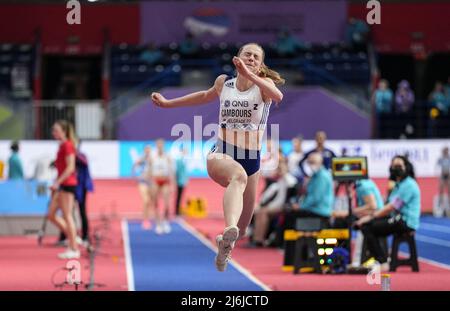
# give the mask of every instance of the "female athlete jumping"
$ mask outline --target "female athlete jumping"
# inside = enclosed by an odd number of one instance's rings
[[[264,63],[264,51],[260,45],[253,43],[249,43],[240,48],[237,56],[232,59],[237,71],[237,77],[233,78],[221,74],[215,81],[214,86],[207,90],[192,93],[178,98],[168,99],[158,93],[152,93],[151,97],[154,103],[158,106],[167,108],[205,104],[219,97],[220,103],[219,129],[217,142],[209,154],[207,160],[207,168],[209,176],[217,183],[226,188],[223,200],[224,217],[226,227],[221,235],[216,236],[218,251],[215,261],[218,271],[224,271],[237,238],[243,236],[253,214],[259,173],[261,144],[272,100],[278,103],[282,100],[283,95],[276,85],[285,83],[278,73],[269,69]]]

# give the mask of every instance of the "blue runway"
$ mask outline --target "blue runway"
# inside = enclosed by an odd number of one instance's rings
[[[419,257],[437,262],[446,265],[450,267],[450,219],[446,218],[435,218],[431,216],[423,216],[421,219],[420,226],[416,234],[416,241]],[[408,249],[406,245],[402,245],[400,250],[406,253]]]
[[[188,291],[204,290],[223,291],[229,290],[246,291],[260,291],[265,289],[233,266],[229,264],[225,273],[216,272],[214,261],[215,253],[181,225],[176,222],[172,223],[172,230],[170,234],[158,236],[152,231],[143,231],[139,222],[128,222],[129,251],[135,290],[143,291],[148,290],[173,290]]]
[[[152,231],[143,231],[139,222],[129,222],[127,228],[129,247],[127,259],[131,267],[128,273],[132,274],[131,282],[133,290],[179,290],[183,291],[210,290],[219,291],[234,290],[243,291],[264,290],[265,287],[230,264],[225,273],[217,272],[214,265],[214,259],[215,253],[184,227],[178,223],[172,223],[172,232],[167,235],[158,236]],[[423,259],[430,260],[450,267],[450,219],[439,219],[424,215],[421,219],[421,226],[416,233],[416,240],[419,256]],[[407,253],[407,246],[402,244],[401,250]]]

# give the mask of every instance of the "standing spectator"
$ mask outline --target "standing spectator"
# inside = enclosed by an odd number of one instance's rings
[[[389,84],[387,80],[383,79],[379,82],[377,90],[376,89],[374,93],[373,98],[375,105],[377,114],[388,114],[392,112],[392,107],[393,93],[389,88]]]
[[[399,113],[408,113],[411,109],[413,105],[415,100],[415,96],[414,93],[410,87],[409,81],[403,80],[398,84],[398,87],[395,94],[395,104],[396,112]]]
[[[430,93],[429,98],[430,103],[433,108],[438,108],[439,112],[446,115],[447,114],[449,109],[450,103],[448,100],[444,91],[444,87],[442,83],[440,82],[436,82],[435,86],[432,92]]]
[[[187,169],[186,162],[187,149],[186,149],[182,147],[180,156],[177,158],[175,163],[176,169],[176,173],[175,171],[176,177],[177,188],[176,207],[176,215],[179,216],[180,214],[181,202],[181,198],[185,187],[187,183],[189,178]]]
[[[450,148],[446,147],[442,149],[442,156],[438,159],[437,166],[439,167],[440,171],[439,194],[439,206],[443,207],[442,206],[445,188],[446,188],[448,197],[450,200],[450,158],[449,149]]]
[[[385,137],[386,135],[385,130],[386,124],[386,117],[392,113],[393,92],[389,89],[389,85],[387,81],[383,79],[378,82],[378,87],[375,91],[372,98],[375,107],[376,125],[378,130],[377,137]]]
[[[300,161],[303,159],[304,155],[302,148],[302,137],[298,136],[299,137],[294,137],[291,142],[292,144],[292,151],[287,155],[288,169],[289,173],[295,177],[296,177],[299,182],[303,179],[303,175],[301,170],[299,166]]]
[[[411,88],[409,82],[403,79],[398,85],[395,95],[395,109],[397,121],[392,124],[392,128],[396,131],[392,134],[396,137],[407,137],[412,134],[413,134],[414,130],[415,119],[412,113],[415,99],[414,93]]]
[[[323,161],[323,165],[328,171],[331,167],[331,159],[337,155],[332,151],[332,150],[325,147],[326,137],[327,139],[326,133],[323,131],[318,131],[315,136],[316,143],[316,147],[305,154],[302,160],[300,161],[299,166],[301,170],[304,175],[309,176],[305,170],[304,164],[310,154],[317,152],[317,153],[321,154]]]
[[[93,191],[94,187],[92,179],[90,175],[89,166],[87,158],[85,154],[80,151],[81,141],[78,145],[78,149],[76,155],[76,162],[77,180],[78,182],[75,195],[80,211],[82,230],[82,235],[81,237],[85,246],[89,245],[89,223],[87,215],[87,208],[86,204],[87,200],[87,193]]]
[[[21,180],[24,178],[22,162],[21,161],[18,154],[19,152],[19,143],[18,141],[14,141],[11,145],[11,149],[12,153],[8,161],[9,170],[8,173],[8,179],[11,180]]]

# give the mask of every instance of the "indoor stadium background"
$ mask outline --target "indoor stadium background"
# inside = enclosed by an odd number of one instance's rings
[[[162,1],[81,0],[80,24],[68,24],[68,1],[15,1],[0,2],[0,290],[75,290],[74,286],[66,283],[65,262],[56,258],[57,230],[50,223],[46,226],[41,246],[37,241],[50,198],[35,177],[39,164],[51,162],[57,151],[57,142],[51,138],[51,126],[56,120],[65,119],[73,123],[78,137],[82,140],[81,150],[87,155],[95,190],[88,195],[87,207],[94,250],[84,251],[80,260],[83,285],[96,290],[379,290],[381,285],[367,283],[366,275],[301,273],[297,275],[284,266],[284,250],[279,247],[247,248],[242,240],[233,253],[233,264],[225,274],[216,273],[213,262],[216,236],[223,227],[222,200],[223,189],[209,179],[206,172],[205,155],[213,143],[208,125],[217,123],[218,103],[195,107],[164,110],[152,104],[149,95],[155,90],[170,98],[210,87],[219,74],[234,75],[232,58],[244,43],[257,42],[265,48],[267,65],[281,73],[287,83],[281,87],[285,97],[279,106],[272,106],[268,123],[269,135],[278,140],[285,156],[292,151],[291,138],[302,136],[302,151],[313,149],[316,131],[327,132],[326,146],[339,155],[368,157],[369,177],[375,181],[384,197],[388,187],[389,165],[394,154],[407,155],[412,163],[421,192],[421,226],[415,235],[421,272],[412,272],[410,267],[402,267],[391,274],[391,290],[450,290],[450,209],[448,198],[439,206],[439,160],[444,147],[450,147],[450,3],[443,1],[381,1],[381,24],[366,25],[367,1],[347,0]],[[183,205],[195,209],[174,220],[171,234],[160,236],[140,228],[141,202],[132,167],[147,144],[154,146],[156,139],[163,138],[174,158],[181,157],[174,143],[185,133],[191,147],[187,163],[190,179],[183,195]],[[8,181],[8,160],[12,141],[19,141],[24,180]],[[375,95],[382,79],[387,80],[393,96],[389,110],[380,110]],[[406,80],[415,96],[404,110],[395,100],[396,90]],[[345,192],[336,196],[335,207],[346,205]],[[401,246],[402,256],[409,250]]]

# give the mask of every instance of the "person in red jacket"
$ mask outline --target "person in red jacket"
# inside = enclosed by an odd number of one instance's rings
[[[52,200],[49,208],[48,219],[56,225],[66,236],[68,240],[68,247],[65,252],[59,254],[58,257],[62,259],[75,259],[80,257],[80,252],[77,245],[76,227],[73,217],[73,211],[77,179],[75,165],[75,159],[76,153],[75,144],[75,136],[73,126],[68,122],[64,120],[60,120],[55,122],[52,128],[52,134],[54,138],[60,142],[55,165],[58,173],[57,178],[53,185],[50,187],[52,191]],[[56,213],[58,209],[61,209],[63,217],[58,216]]]

